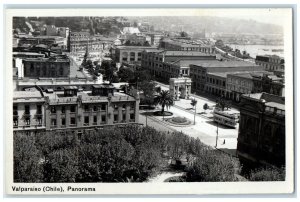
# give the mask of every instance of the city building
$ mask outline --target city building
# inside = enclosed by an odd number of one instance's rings
[[[27,36],[29,37],[25,37],[19,38],[19,41],[18,46],[28,45],[33,46],[41,45],[45,45],[49,48],[52,46],[56,46],[61,47],[65,49],[67,48],[66,44],[66,40],[64,37],[56,36],[35,36],[37,37],[31,36]]]
[[[273,72],[276,71],[283,71],[284,73],[284,58],[280,57],[276,55],[257,55],[255,61],[256,64],[264,67],[265,69],[265,70]]]
[[[24,77],[32,78],[49,77],[47,78],[64,77],[69,77],[70,73],[70,62],[69,58],[65,55],[60,55],[62,56],[51,56],[48,58],[31,58],[23,59],[24,75]]]
[[[190,64],[190,76],[192,79],[192,91],[201,94],[207,94],[205,93],[213,94],[219,96],[224,96],[225,98],[232,99],[234,96],[232,92],[227,89],[227,74],[239,73],[253,71],[251,72],[259,71],[263,71],[263,67],[256,65],[252,63],[241,61],[228,61],[210,60],[206,60],[208,61],[203,60],[202,63],[194,64]]]
[[[78,88],[75,86],[64,87],[64,91],[57,92],[49,90],[45,92],[43,92],[37,89],[34,91],[18,91],[14,92],[13,103],[13,113],[14,131],[60,130],[73,129],[78,131],[91,128],[127,124],[138,123],[139,111],[139,100],[138,96],[134,97],[122,93],[114,92],[114,87],[108,84],[106,85],[95,85],[92,87],[92,91],[86,91],[78,92]]]
[[[227,90],[230,94],[231,95],[230,99],[235,100],[233,101],[239,102],[242,94],[246,94],[263,92],[272,93],[268,91],[262,91],[262,87],[261,89],[254,86],[254,78],[260,78],[265,74],[273,74],[270,72],[264,71],[258,72],[260,71],[254,71],[256,72],[250,71],[252,72],[243,72],[233,73],[227,74]],[[256,83],[262,84],[262,82],[258,82]]]
[[[48,89],[52,89],[55,91],[63,91],[64,87],[75,86],[78,88],[78,91],[90,91],[92,90],[92,86],[97,84],[101,84],[104,82],[103,81],[101,76],[99,80],[96,80],[90,77],[84,78],[80,78],[72,77],[74,78],[68,77],[70,78],[37,78],[39,79],[25,78],[16,80],[16,88],[18,91],[22,91],[30,87],[34,86],[38,86],[44,91]]]
[[[151,37],[147,35],[140,33],[135,33],[133,34],[125,35],[126,41],[128,41],[132,44],[141,45],[141,46],[145,44],[146,43],[151,44]]]
[[[190,72],[189,65],[193,63],[197,63],[197,61],[204,60],[216,60],[216,54],[207,54],[199,52],[191,51],[168,51],[156,49],[157,50],[145,50],[142,54],[142,60],[141,64],[142,68],[149,70],[149,72],[157,78],[163,80],[168,81],[169,78],[176,78],[182,76],[189,76]]]
[[[160,45],[159,47],[167,50],[180,51],[198,51],[204,53],[210,54],[214,54],[216,53],[215,48],[213,45],[209,45],[197,44],[194,42],[190,40],[185,40],[175,39],[165,38],[160,41]]]
[[[159,46],[161,40],[164,36],[164,35],[160,33],[150,32],[145,34],[149,36],[150,36],[151,40],[151,45],[154,46]]]
[[[142,57],[142,52],[145,50],[153,50],[157,49],[156,47],[140,46],[116,46],[118,47],[114,47],[111,49],[111,53],[112,59],[118,63],[122,64],[123,62],[128,63],[132,63],[139,62],[140,64]]]
[[[242,163],[255,163],[277,165],[285,165],[285,101],[283,97],[278,96],[265,93],[258,93],[256,94],[246,94],[241,96],[240,111],[240,121],[237,149],[237,153]]]
[[[87,48],[91,52],[97,52],[101,51],[105,48],[107,48],[106,46],[110,45],[110,47],[113,43],[114,42],[110,40],[112,39],[104,38],[103,36],[97,35],[93,36],[87,31],[82,31],[80,32],[71,32],[70,35],[70,52],[74,53],[77,52],[85,52]]]
[[[263,73],[265,74],[256,74],[252,75],[253,79],[253,92],[264,92],[277,95],[279,96],[283,96],[284,98],[284,90],[283,92],[284,86],[284,82],[283,78],[281,78],[275,75],[269,74]]]

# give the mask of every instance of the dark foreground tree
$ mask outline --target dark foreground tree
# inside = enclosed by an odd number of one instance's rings
[[[41,153],[40,153],[35,145],[35,140],[34,136],[28,136],[25,134],[21,134],[17,135],[14,135],[14,182],[40,182],[42,179]]]

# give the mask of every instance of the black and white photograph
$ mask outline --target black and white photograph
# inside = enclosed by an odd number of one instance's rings
[[[293,13],[291,8],[227,8],[159,9],[56,9],[6,9],[6,47],[5,94],[6,132],[5,136],[6,152],[6,192],[10,194],[66,194],[137,193],[169,193],[176,190],[180,194],[207,193],[293,193],[294,164],[293,77]],[[134,187],[127,192],[129,185]]]

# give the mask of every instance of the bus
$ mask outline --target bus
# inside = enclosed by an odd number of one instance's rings
[[[220,124],[234,128],[236,127],[236,125],[239,121],[239,113],[228,111],[223,111],[215,109],[213,112],[213,120],[218,123]]]

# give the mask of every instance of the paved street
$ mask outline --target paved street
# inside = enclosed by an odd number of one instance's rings
[[[215,106],[215,102],[213,102],[205,98],[198,96],[191,96],[197,100],[197,106],[196,125],[193,125],[194,119],[194,110],[191,105],[191,100],[180,99],[179,101],[175,101],[175,105],[171,107],[168,111],[172,112],[174,117],[178,116],[185,117],[190,120],[192,124],[187,126],[176,126],[167,122],[163,120],[163,117],[157,116],[148,116],[147,121],[148,125],[162,131],[177,131],[182,132],[190,136],[195,138],[199,138],[202,142],[215,148],[217,136],[217,127],[218,129],[218,135],[217,148],[227,150],[235,150],[237,145],[238,129],[238,123],[236,128],[230,128],[219,124],[219,127],[212,119],[213,115],[211,113],[213,110],[213,106]],[[140,111],[140,123],[146,124],[145,111]],[[212,109],[204,111],[203,106],[206,102]],[[169,90],[168,85],[160,84],[162,90]],[[235,108],[231,111],[238,112]],[[156,110],[162,109],[158,106]],[[170,118],[169,116],[164,118]]]

